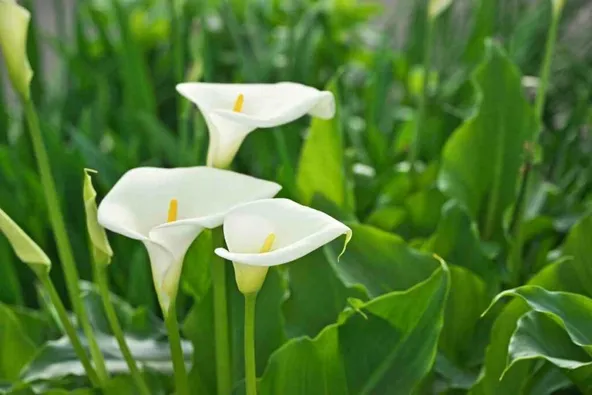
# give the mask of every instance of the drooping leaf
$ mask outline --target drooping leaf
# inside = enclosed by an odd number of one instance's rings
[[[528,306],[521,300],[514,300],[505,307],[496,319],[492,329],[481,376],[476,384],[471,390],[470,395],[496,395],[502,393],[516,393],[524,384],[528,378],[528,373],[533,363],[528,360],[518,361],[504,373],[507,367],[509,343],[521,316],[529,311]],[[590,228],[592,224],[592,215],[588,215],[580,220],[571,230],[563,247],[565,259],[559,260],[547,266],[531,279],[528,284],[543,287],[548,290],[575,292],[592,297],[592,287],[586,280],[592,253],[592,243],[588,243]]]
[[[564,328],[553,319],[552,315],[533,310],[520,318],[516,330],[511,339],[509,347],[509,356],[508,369],[517,361],[527,359],[535,359],[542,358],[563,369],[573,370],[588,366],[592,366],[592,357],[570,339]]]
[[[273,355],[260,383],[260,394],[282,394],[286,395],[311,393],[320,394],[409,394],[429,371],[434,361],[437,342],[443,319],[443,312],[449,285],[449,271],[444,267],[435,271],[429,279],[406,291],[390,293],[377,298],[344,315],[339,323],[326,327],[316,339],[300,338],[289,341]]]
[[[520,74],[498,44],[488,41],[486,58],[473,75],[474,84],[480,95],[477,112],[456,130],[445,145],[438,185],[444,193],[455,199],[467,208],[473,219],[477,220],[484,240],[503,240],[502,220],[505,210],[512,205],[516,197],[516,188],[523,159],[524,144],[534,136],[538,126],[532,110],[522,91]]]
[[[507,290],[501,293],[492,301],[492,305],[505,296],[513,296],[521,298],[527,303],[529,307],[535,311],[553,315],[565,329],[574,343],[582,347],[592,353],[592,323],[589,318],[592,314],[592,299],[582,295],[573,293],[548,291],[539,286],[526,285],[513,289]]]
[[[522,300],[514,300],[505,307],[496,319],[490,333],[490,340],[488,345],[482,374],[477,382],[470,391],[470,395],[496,395],[500,393],[515,393],[520,390],[527,381],[534,362],[527,360],[522,360],[515,363],[506,371],[510,339],[516,328],[518,320],[530,309]],[[578,264],[578,259],[572,260],[560,260],[549,265],[530,280],[529,284],[556,290],[568,290],[578,292],[582,292],[574,266]]]

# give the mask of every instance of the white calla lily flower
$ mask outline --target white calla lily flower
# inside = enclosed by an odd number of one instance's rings
[[[282,82],[273,84],[228,84],[206,83],[182,83],[177,85],[177,91],[182,95],[196,104],[207,122],[210,138],[207,162],[208,166],[220,168],[226,168],[230,165],[242,142],[248,134],[258,128],[270,128],[291,122],[307,114],[324,119],[331,119],[335,113],[335,102],[333,94],[327,91],[320,91],[312,87],[292,82]]]
[[[287,263],[299,259],[342,235],[346,235],[344,249],[352,236],[351,229],[325,213],[299,204],[287,199],[264,199],[237,206],[227,214],[224,223],[224,234],[228,249],[220,248],[215,249],[216,254],[233,262],[238,287],[243,294],[250,294],[259,290],[265,278],[268,267]]]
[[[278,184],[229,171],[205,167],[195,167],[168,169],[145,167],[131,170],[124,174],[100,203],[98,210],[98,221],[105,228],[128,237],[142,241],[147,248],[151,264],[154,283],[161,306],[166,315],[171,302],[176,295],[184,257],[189,246],[204,228],[211,229],[221,225],[227,212],[237,205],[259,199],[274,197],[282,187]]]

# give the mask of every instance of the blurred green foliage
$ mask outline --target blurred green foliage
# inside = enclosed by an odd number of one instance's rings
[[[208,133],[200,114],[174,91],[175,84],[184,81],[233,82],[295,81],[335,92],[339,116],[330,121],[304,119],[274,130],[257,131],[246,138],[232,169],[284,184],[283,195],[310,205],[351,224],[354,236],[348,252],[337,262],[338,247],[332,245],[286,267],[272,269],[261,294],[257,320],[257,361],[262,393],[316,394],[318,380],[331,378],[334,388],[349,388],[349,393],[406,394],[414,393],[545,394],[577,384],[585,394],[590,372],[568,373],[543,359],[519,361],[510,340],[519,321],[518,346],[529,340],[535,324],[552,334],[560,330],[518,301],[497,305],[482,319],[480,314],[498,291],[526,283],[592,297],[590,218],[592,207],[592,37],[586,17],[592,10],[586,0],[566,1],[559,29],[546,104],[540,126],[532,115],[533,78],[539,75],[551,13],[551,1],[494,0],[455,1],[435,20],[432,65],[427,73],[423,64],[427,1],[400,0],[392,7],[354,0],[228,1],[89,0],[75,3],[72,35],[67,36],[63,1],[53,0],[60,36],[49,36],[33,23],[28,50],[35,76],[32,87],[81,277],[91,278],[82,196],[83,168],[97,169],[95,184],[101,197],[127,169],[139,166],[191,166],[205,163]],[[49,254],[54,263],[52,276],[62,294],[66,295],[41,188],[21,112],[6,96],[0,98],[0,205]],[[4,238],[0,240],[0,338],[22,351],[22,361],[0,359],[0,382],[16,380],[30,353],[56,334],[31,274],[14,256]],[[186,337],[194,343],[192,380],[205,394],[214,393],[209,264],[212,239],[206,231],[187,254],[179,305]],[[109,235],[115,254],[109,270],[113,292],[132,305],[158,314],[146,252],[139,242]],[[426,106],[417,164],[406,161],[416,125],[418,101],[427,79]],[[517,267],[507,264],[516,239],[512,225],[518,199],[525,201],[524,221],[520,230],[523,247]],[[242,392],[242,331],[231,333],[237,394]],[[240,296],[229,277],[231,327],[239,329],[243,314]],[[58,55],[62,67],[47,70],[41,54],[42,43]],[[520,182],[526,159],[535,157],[529,183],[521,193]],[[337,356],[339,348],[364,341],[372,352],[348,349],[351,354]],[[53,383],[66,389],[84,385],[61,374]],[[117,377],[113,388],[133,393],[129,378]],[[436,253],[447,261],[451,269],[442,269],[428,254]],[[316,365],[327,367],[326,376],[309,375]],[[155,391],[170,387],[154,373]],[[45,334],[22,332],[31,327],[49,328]],[[393,305],[410,314],[404,318],[388,308]],[[514,363],[500,380],[509,356]],[[527,143],[541,129],[539,144]],[[553,350],[527,350],[549,357]],[[41,354],[29,369],[44,365]],[[35,16],[34,2],[23,2]],[[374,334],[382,349],[372,344]],[[150,327],[145,321],[133,328]]]

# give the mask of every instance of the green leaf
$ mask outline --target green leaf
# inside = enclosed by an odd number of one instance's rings
[[[0,354],[0,380],[5,380],[12,381],[17,379],[21,370],[35,354],[37,350],[37,345],[28,336],[28,332],[19,318],[8,306],[0,303],[0,348],[2,351]]]
[[[30,266],[33,271],[49,272],[51,268],[51,264],[50,260],[43,250],[1,209],[0,210],[0,230],[7,238],[18,258],[25,263]]]
[[[443,192],[458,201],[467,208],[472,217],[478,221],[484,240],[503,240],[502,220],[505,210],[514,203],[516,196],[516,187],[523,158],[524,143],[532,138],[538,127],[534,114],[522,91],[520,74],[497,43],[488,42],[486,58],[473,75],[474,84],[480,95],[478,109],[475,115],[463,123],[453,134],[444,147],[441,171],[439,176],[438,185]]]
[[[313,118],[302,151],[299,163],[296,183],[301,195],[301,199],[304,204],[310,204],[315,194],[319,193],[342,209],[350,211],[353,209],[353,194],[346,176],[344,166],[344,153],[341,115],[339,110],[340,104],[336,102],[336,115],[331,120],[325,120],[318,118]],[[336,101],[338,101],[337,80],[333,79],[328,85],[326,89],[334,93]]]
[[[592,214],[589,214],[576,223],[571,229],[567,237],[563,250],[565,256],[573,258],[573,262],[571,266],[577,274],[574,284],[580,284],[582,290],[585,290],[588,295],[592,297],[592,244],[590,241],[590,235],[592,235]]]
[[[535,311],[543,313],[551,314],[559,320],[560,324],[567,332],[574,343],[584,348],[589,352],[592,352],[592,327],[590,317],[592,314],[592,299],[582,295],[573,293],[548,291],[539,286],[527,285],[505,291],[496,296],[490,305],[493,305],[502,298],[506,296],[513,296],[521,298],[527,303],[529,307]]]
[[[109,243],[105,230],[98,222],[98,212],[96,202],[96,198],[97,194],[92,184],[91,173],[97,173],[94,171],[89,169],[85,169],[83,192],[84,205],[85,209],[87,230],[90,237],[92,252],[95,264],[105,265],[110,263],[113,252]]]
[[[343,255],[339,261],[333,260],[336,272],[346,286],[353,287],[362,284],[372,298],[392,291],[406,289],[424,280],[438,267],[438,262],[430,256],[412,249],[398,236],[367,225],[357,224],[348,224],[355,235],[348,245],[347,253]],[[333,256],[337,256],[341,251],[339,245],[330,245]]]
[[[288,334],[291,337],[306,335],[312,337],[316,336],[324,327],[335,322],[345,307],[349,297],[366,298],[363,292],[347,288],[337,276],[332,266],[325,256],[322,248],[287,265],[287,273],[289,280],[289,296],[283,304],[283,313]],[[342,244],[338,239],[337,243]]]
[[[310,393],[321,394],[410,394],[431,368],[435,358],[437,343],[443,320],[443,312],[449,285],[449,272],[444,267],[435,271],[429,279],[406,291],[389,293],[360,306],[363,315],[353,310],[348,311],[339,323],[326,327],[315,339],[305,338],[292,339],[273,355],[260,382],[261,395],[270,394],[297,395]]]
[[[529,311],[528,305],[521,300],[514,300],[505,307],[496,319],[492,328],[483,369],[480,379],[471,390],[470,395],[496,395],[502,393],[518,393],[528,379],[529,372],[532,368],[532,362],[527,360],[519,361],[506,371],[508,356],[509,343],[521,316]],[[581,292],[578,281],[578,277],[574,269],[577,264],[577,259],[572,260],[561,260],[548,265],[531,280],[528,284],[541,286],[548,289],[567,290]]]
[[[424,245],[423,249],[435,253],[451,264],[463,267],[472,271],[489,284],[497,284],[497,270],[494,262],[487,254],[480,240],[479,233],[475,223],[471,219],[466,210],[455,201],[451,200],[445,204],[442,210],[441,218],[436,231]]]
[[[496,21],[498,17],[498,0],[479,0],[476,6],[475,19],[468,43],[463,57],[465,61],[471,65],[481,61],[485,48],[484,43],[488,37],[492,37],[495,33]]]
[[[592,357],[582,349],[572,342],[562,325],[558,324],[550,314],[543,313],[533,310],[521,317],[509,345],[509,358],[508,369],[515,363],[521,360],[542,358],[561,368],[571,370],[587,366],[592,366]]]
[[[502,381],[500,378],[506,369],[510,340],[516,328],[517,323],[521,316],[529,311],[528,306],[521,300],[514,300],[506,306],[496,319],[492,330],[481,377],[475,386],[471,390],[470,395],[495,395],[506,393],[510,394],[518,393],[528,378],[528,374],[533,364],[529,361],[518,361],[504,375]],[[592,285],[586,281],[590,267],[590,258],[592,254],[592,245],[589,241],[590,229],[592,229],[592,213],[578,222],[570,231],[563,249],[566,258],[548,265],[529,281],[529,285],[537,285],[549,290],[574,292],[579,293],[592,297]]]
[[[478,344],[475,340],[477,326],[480,322],[481,314],[489,302],[489,297],[486,284],[479,276],[464,268],[450,265],[451,288],[446,306],[444,324],[440,338],[439,348],[450,362],[454,362],[457,367],[474,367],[479,358],[474,356],[482,354],[483,350],[479,350]]]

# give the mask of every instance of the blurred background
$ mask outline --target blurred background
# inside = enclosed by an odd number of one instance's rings
[[[194,107],[175,92],[175,84],[182,81],[240,82],[271,82],[289,80],[335,91],[339,104],[339,125],[344,147],[343,161],[347,179],[355,198],[342,204],[347,217],[399,235],[413,243],[434,233],[445,199],[435,184],[441,150],[449,135],[474,111],[476,96],[469,78],[484,56],[484,39],[491,37],[501,44],[523,76],[538,76],[551,14],[550,0],[457,0],[436,20],[431,67],[428,76],[425,132],[418,158],[424,165],[423,178],[413,187],[400,175],[404,173],[425,75],[423,65],[426,1],[396,0],[377,2],[349,0],[230,0],[226,1],[162,0],[22,0],[33,16],[29,39],[29,55],[35,75],[32,90],[41,115],[41,122],[82,276],[89,279],[88,253],[81,194],[82,168],[98,169],[95,183],[101,197],[127,169],[143,165],[172,167],[204,164],[208,137],[203,120]],[[575,219],[590,206],[590,139],[592,84],[592,3],[588,0],[567,0],[559,29],[547,104],[543,116],[546,128],[541,140],[545,161],[536,172],[561,191],[545,201],[543,210],[556,219],[556,235],[545,251],[554,249]],[[52,257],[56,256],[33,156],[19,108],[4,77],[0,107],[0,204]],[[294,181],[310,119],[304,119],[276,130],[255,132],[247,138],[234,164],[235,170],[283,183],[283,195],[303,201]],[[145,252],[140,243],[111,236],[116,253],[112,270],[113,291],[132,303],[156,308],[152,287]],[[38,302],[35,293],[29,292],[34,277],[16,261],[4,239],[0,237],[0,302],[34,307]],[[535,77],[523,79],[525,94],[532,98],[538,82]],[[61,270],[57,264],[51,275],[63,291]],[[317,172],[324,171],[320,160]]]

